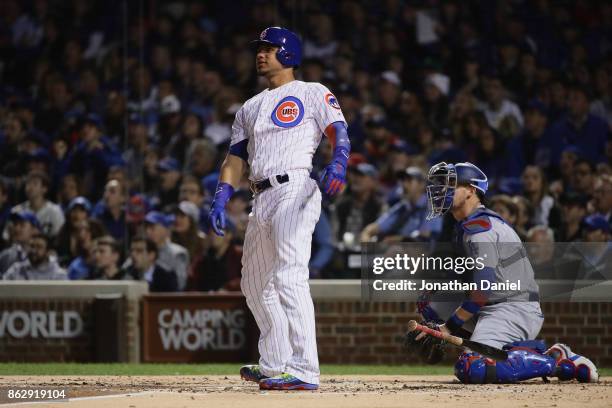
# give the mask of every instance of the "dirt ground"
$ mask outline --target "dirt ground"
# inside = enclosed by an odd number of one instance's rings
[[[495,408],[518,407],[572,407],[585,406],[591,408],[612,406],[612,377],[604,377],[598,384],[560,383],[554,380],[546,385],[541,379],[515,385],[461,385],[451,376],[355,376],[323,376],[320,390],[313,392],[260,392],[256,384],[243,382],[238,376],[56,376],[10,376],[0,377],[0,404],[9,404],[4,406],[25,406],[66,408],[81,407],[143,408],[147,407],[198,408],[206,407],[257,408],[315,407],[320,408],[439,407],[468,408],[480,407]],[[7,400],[8,389],[66,389],[69,401],[31,403],[32,400]]]

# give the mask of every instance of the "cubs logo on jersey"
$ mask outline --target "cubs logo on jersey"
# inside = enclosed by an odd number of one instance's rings
[[[332,107],[339,110],[340,108],[340,106],[336,97],[331,93],[327,93],[325,96],[325,102]]]
[[[287,128],[294,127],[300,123],[304,115],[304,107],[302,103],[298,98],[291,96],[287,96],[280,101],[272,111],[271,118],[274,124],[280,127]]]

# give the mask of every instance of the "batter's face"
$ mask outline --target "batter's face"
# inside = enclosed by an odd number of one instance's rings
[[[286,68],[278,61],[276,55],[279,47],[274,46],[266,44],[263,44],[258,47],[256,57],[256,69],[259,76],[267,76],[276,73]]]

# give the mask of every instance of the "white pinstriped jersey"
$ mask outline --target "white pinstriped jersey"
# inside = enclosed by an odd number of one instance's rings
[[[237,113],[232,128],[231,146],[247,138],[248,162],[251,170],[250,179],[256,181],[293,170],[304,169],[310,171],[312,167],[312,158],[320,142],[325,129],[329,124],[340,121],[347,123],[335,97],[326,87],[319,83],[311,83],[295,80],[277,88],[265,90],[248,100]]]

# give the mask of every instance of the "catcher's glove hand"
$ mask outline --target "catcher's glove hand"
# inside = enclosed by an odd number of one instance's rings
[[[445,352],[445,341],[436,337],[430,336],[428,335],[417,341],[416,338],[420,333],[417,329],[406,333],[403,338],[403,346],[407,351],[418,354],[421,359],[428,364],[436,364],[444,358]],[[421,324],[435,330],[439,330],[439,324],[432,321],[422,321]]]

